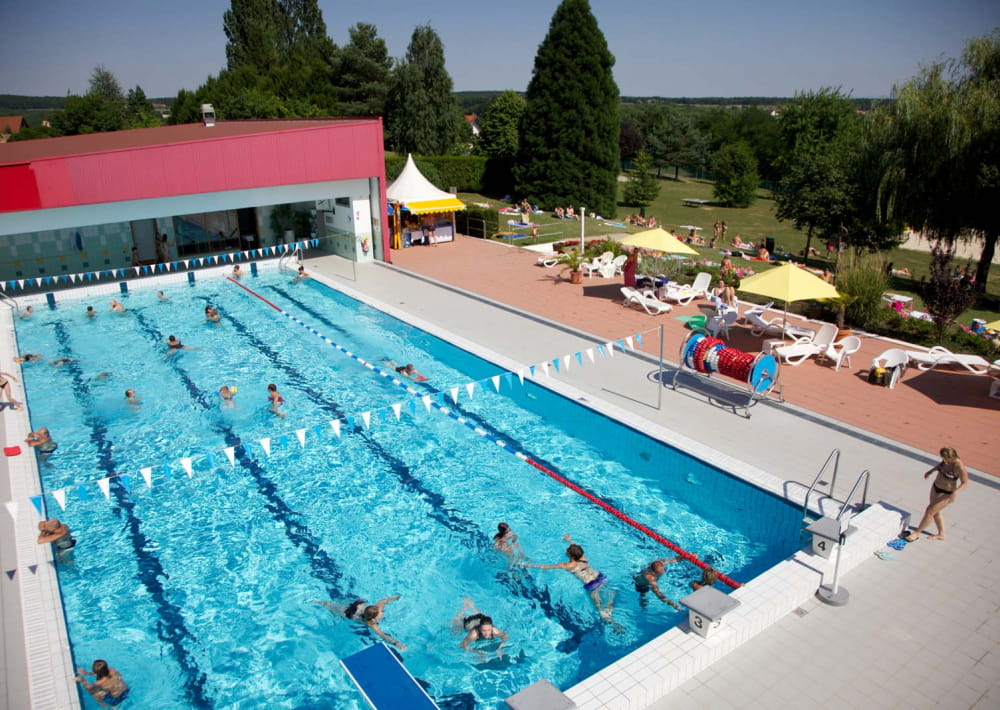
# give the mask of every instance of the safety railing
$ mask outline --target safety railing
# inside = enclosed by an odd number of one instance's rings
[[[832,464],[832,473],[828,496],[832,498],[835,489],[838,472],[840,455],[841,451],[835,447],[831,452],[806,492],[802,510],[802,517],[804,522],[807,521],[810,497],[812,493],[818,485],[826,482],[820,480]]]

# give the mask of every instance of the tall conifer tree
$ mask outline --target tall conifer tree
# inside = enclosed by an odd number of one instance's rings
[[[276,64],[278,57],[278,47],[281,35],[279,7],[276,0],[231,0],[231,8],[225,12],[223,20],[224,30],[228,40],[226,48],[227,66],[228,70],[236,70],[248,66],[267,72]]]
[[[401,153],[411,152],[427,155],[439,155],[451,153],[457,142],[462,119],[453,94],[453,82],[446,69],[443,45],[438,35],[429,25],[415,27],[405,58],[393,72],[386,107],[387,134],[391,148]]]
[[[519,159],[515,175],[518,194],[552,209],[555,205],[582,204],[604,216],[612,216],[616,213],[619,151],[619,92],[612,73],[614,60],[587,0],[563,0],[553,16],[548,33],[538,50],[526,97],[527,105],[522,120]]]

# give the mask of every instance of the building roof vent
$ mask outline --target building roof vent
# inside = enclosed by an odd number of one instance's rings
[[[201,104],[201,115],[203,123],[207,127],[211,127],[215,125],[216,118],[214,109],[212,104]]]

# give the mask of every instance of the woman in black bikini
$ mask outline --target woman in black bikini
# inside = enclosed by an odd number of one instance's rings
[[[21,403],[13,397],[11,389],[10,380],[17,381],[17,378],[12,374],[0,371],[0,394],[4,395],[9,403],[12,409],[18,409],[21,405]]]
[[[463,650],[472,651],[484,656],[486,652],[480,649],[470,648],[470,644],[477,642],[498,639],[502,640],[495,650],[498,659],[503,656],[502,648],[508,642],[508,636],[502,631],[494,626],[491,618],[477,610],[474,603],[466,597],[463,601],[463,607],[456,617],[456,622],[461,624],[461,629],[467,632],[460,645]]]
[[[954,502],[957,493],[968,485],[968,473],[955,448],[945,447],[940,450],[942,461],[923,475],[926,480],[932,473],[937,473],[930,492],[930,501],[922,519],[915,530],[903,533],[900,537],[910,542],[917,540],[922,532],[933,520],[939,531],[929,539],[945,540],[943,509]]]

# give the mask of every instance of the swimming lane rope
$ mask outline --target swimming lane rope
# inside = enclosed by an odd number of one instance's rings
[[[336,343],[314,328],[281,308],[261,295],[234,279],[227,277],[229,281],[266,304],[293,322],[305,328],[328,344],[380,376],[403,388],[410,394],[422,397],[425,406],[432,406],[443,414],[464,425],[480,436],[486,439],[547,475],[556,481],[577,493],[639,531],[670,549],[687,561],[704,570],[710,569],[710,565],[653,530],[630,517],[568,479],[537,462],[523,452],[508,446],[506,442],[496,437],[445,406],[433,401],[427,396],[400,380],[391,373],[387,372]],[[733,588],[741,586],[738,582],[719,572],[718,579]]]

